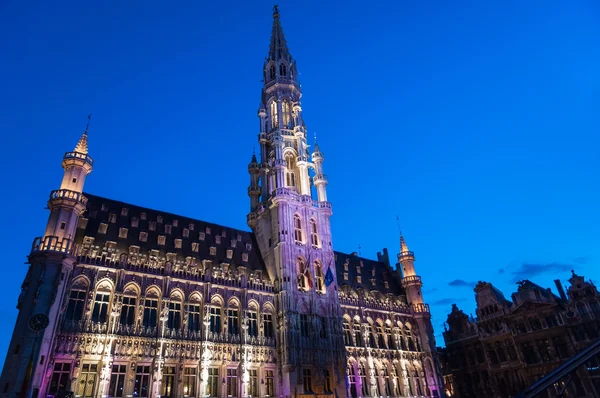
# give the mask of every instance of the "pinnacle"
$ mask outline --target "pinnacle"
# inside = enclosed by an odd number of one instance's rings
[[[88,143],[87,138],[88,140],[87,133],[87,129],[82,135],[77,144],[74,150],[74,152],[76,152],[87,155],[88,153]]]

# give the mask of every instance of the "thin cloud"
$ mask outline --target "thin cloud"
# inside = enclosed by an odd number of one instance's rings
[[[498,275],[499,274],[501,275],[505,273],[505,270],[502,268],[501,267],[498,271]]]
[[[524,279],[529,279],[543,274],[550,273],[558,273],[567,272],[572,269],[576,267],[573,266],[575,265],[556,262],[545,264],[524,263],[516,270],[511,273],[513,281],[518,281]]]
[[[582,265],[587,263],[588,261],[588,257],[581,256],[573,259],[573,261],[574,263]]]
[[[433,302],[432,305],[447,305],[466,301],[466,299],[464,298],[444,298]]]
[[[425,290],[424,289],[423,294],[430,294],[438,291],[438,289],[436,288],[433,288]]]
[[[476,282],[468,282],[464,280],[460,279],[456,279],[448,283],[449,286],[456,287],[474,287],[476,284]]]

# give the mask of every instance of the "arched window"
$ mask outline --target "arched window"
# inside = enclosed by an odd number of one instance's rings
[[[384,348],[388,348],[385,343],[385,339],[383,327],[381,324],[377,324],[377,328],[376,326],[377,332],[377,337],[378,347],[383,349]]]
[[[344,320],[343,325],[344,340],[344,344],[347,346],[352,346],[352,337],[349,322],[346,320]]]
[[[258,312],[257,307],[253,304],[251,304],[247,313],[248,335],[252,337],[257,337],[258,335]]]
[[[276,75],[276,72],[275,65],[271,65],[269,69],[269,78],[271,79],[275,79]]]
[[[295,161],[294,156],[292,153],[288,152],[285,156],[286,164],[286,186],[291,188],[295,188],[296,184],[295,173]]]
[[[135,321],[136,305],[137,297],[128,296],[124,296],[123,298],[120,316],[120,324],[126,326],[133,326]]]
[[[361,390],[362,396],[369,396],[369,388],[367,380],[367,375],[365,367],[363,363],[359,363],[359,372],[361,384]]]
[[[286,64],[282,63],[280,65],[280,76],[286,76],[287,72]]]
[[[158,299],[158,292],[154,289],[150,289],[152,290],[146,292],[144,302],[143,327],[157,327]]]
[[[386,330],[385,330],[387,338],[387,347],[390,349],[396,349],[396,348],[393,335],[392,333],[392,329],[388,326],[386,326]]]
[[[326,293],[324,282],[324,275],[322,269],[322,267],[319,261],[315,261],[314,264],[315,273],[316,285],[316,289],[317,293],[324,294]]]
[[[213,299],[209,311],[209,329],[211,333],[217,334],[221,334],[221,304],[217,299]]]
[[[289,128],[291,127],[291,111],[290,106],[288,101],[283,101],[282,104],[282,119],[284,127]]]
[[[362,339],[362,335],[360,322],[355,320],[353,324],[354,337],[355,345],[360,347],[364,346]]]
[[[201,327],[201,297],[197,294],[193,294],[190,299],[190,303],[188,305],[188,330],[191,332],[199,332]]]
[[[298,288],[302,291],[306,291],[312,288],[312,281],[310,276],[310,272],[309,268],[304,260],[298,257],[297,261],[298,283]]]
[[[278,127],[278,114],[277,103],[276,101],[272,101],[270,105],[271,126],[273,129]]]
[[[179,330],[181,326],[181,299],[178,295],[174,295],[169,302],[169,306],[167,324],[167,329]]]
[[[99,323],[104,323],[108,321],[108,311],[110,300],[111,293],[103,289],[100,289],[96,292],[92,314],[92,321]]]
[[[354,398],[358,396],[358,393],[356,385],[357,376],[356,373],[353,363],[349,363],[348,366],[347,372],[348,374],[348,378],[350,386],[350,396]]]
[[[228,308],[227,321],[228,321],[227,326],[229,335],[239,335],[239,310],[237,304],[232,302],[229,309]]]
[[[319,243],[318,240],[318,233],[316,221],[312,219],[311,218],[310,223],[311,243],[313,247],[317,247]]]
[[[302,230],[302,225],[301,220],[299,215],[294,215],[294,238],[296,243],[303,243]]]
[[[81,284],[80,283],[77,287],[73,287],[70,292],[68,305],[67,310],[65,316],[67,320],[72,321],[80,321],[83,317],[83,310],[84,310],[87,293],[87,285]]]
[[[263,333],[264,337],[269,338],[273,338],[274,336],[274,332],[273,319],[272,310],[269,306],[268,309],[263,308],[262,314],[263,324]]]

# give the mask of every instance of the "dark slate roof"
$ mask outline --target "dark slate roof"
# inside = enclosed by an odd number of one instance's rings
[[[355,289],[361,287],[366,290],[377,290],[383,294],[391,293],[397,295],[405,295],[404,290],[394,276],[394,272],[390,266],[384,262],[359,257],[356,253],[348,254],[335,251],[335,258],[338,286],[348,285]],[[345,265],[348,261],[348,280],[344,280]],[[389,288],[384,287],[387,279]],[[361,276],[361,282],[358,282],[357,276]],[[373,270],[375,270],[375,274],[373,276]]]
[[[226,227],[165,212],[141,207],[97,196],[87,193],[83,193],[88,199],[87,208],[82,216],[76,237],[76,243],[81,244],[85,236],[94,237],[94,246],[102,247],[109,241],[116,242],[116,248],[118,252],[128,253],[131,245],[139,246],[142,255],[156,249],[159,253],[159,257],[165,257],[167,253],[175,253],[178,261],[184,261],[186,257],[193,257],[198,262],[205,260],[210,260],[217,263],[229,263],[235,266],[244,266],[253,271],[263,271],[263,278],[269,278],[253,233]],[[128,229],[127,238],[118,237],[121,227]],[[100,223],[106,223],[108,227],[105,234],[99,232]],[[165,245],[159,245],[157,239],[160,235],[165,236]],[[148,234],[146,242],[140,241],[140,231]],[[182,239],[181,248],[175,248],[175,239]],[[191,243],[198,243],[198,252],[193,251]],[[217,248],[214,256],[210,254],[210,246]],[[227,249],[233,250],[231,259],[227,258]],[[132,221],[136,217],[138,221],[138,227],[132,226]],[[243,253],[248,253],[248,262],[243,261]],[[155,231],[150,230],[150,223],[155,223]],[[188,229],[189,233],[188,237],[184,237],[184,229]],[[111,223],[111,214],[116,215],[116,219]],[[204,233],[204,240],[201,239],[201,233]],[[144,212],[146,219],[141,219]],[[167,232],[169,225],[172,231]],[[158,221],[162,216],[162,222]],[[127,209],[125,214],[123,209]]]

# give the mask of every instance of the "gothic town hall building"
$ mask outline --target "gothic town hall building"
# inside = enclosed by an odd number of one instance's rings
[[[259,154],[248,163],[250,211],[246,217],[250,232],[133,205],[83,192],[85,180],[95,165],[88,151],[87,128],[73,151],[63,154],[64,176],[59,188],[51,192],[48,202],[50,213],[45,232],[33,242],[28,269],[17,304],[19,312],[0,381],[0,397],[48,397],[70,392],[79,397],[391,397],[441,397],[443,388],[436,355],[429,309],[421,294],[421,281],[414,266],[414,256],[401,236],[398,262],[393,269],[386,249],[373,260],[334,251],[330,226],[332,206],[327,197],[324,157],[318,146],[308,147],[300,100],[301,94],[296,63],[289,52],[281,26],[279,13],[275,7],[269,53],[265,63],[258,140]]]

